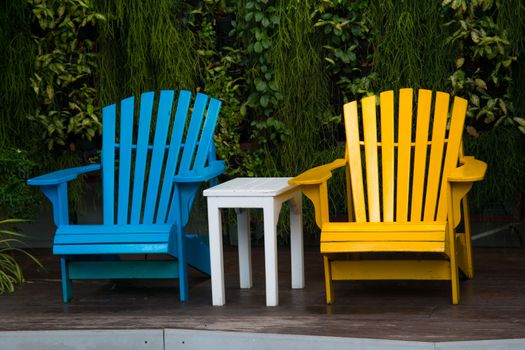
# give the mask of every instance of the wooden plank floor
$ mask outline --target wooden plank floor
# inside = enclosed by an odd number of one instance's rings
[[[279,269],[280,307],[265,307],[263,248],[253,248],[254,289],[239,290],[236,248],[227,248],[225,252],[226,292],[226,306],[212,308],[210,280],[195,272],[190,273],[190,302],[184,305],[178,301],[178,281],[84,281],[74,282],[75,299],[66,305],[61,302],[60,283],[57,258],[51,257],[48,250],[35,250],[47,267],[47,272],[40,271],[25,263],[28,282],[13,294],[0,296],[0,330],[111,329],[173,328],[290,334],[316,335],[439,342],[444,341],[525,338],[525,249],[478,248],[474,249],[476,274],[474,280],[462,281],[462,303],[457,306],[450,305],[450,287],[448,282],[385,282],[335,282],[335,305],[325,306],[321,258],[316,248],[310,248],[305,252],[306,288],[302,290],[290,290],[289,250],[282,248],[279,253]]]

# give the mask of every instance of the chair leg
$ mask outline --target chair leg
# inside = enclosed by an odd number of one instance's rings
[[[458,266],[457,251],[455,232],[453,225],[449,224],[448,226],[449,248],[449,255],[450,263],[449,261],[450,269],[451,288],[452,294],[452,303],[455,305],[459,304],[460,300],[459,272]]]
[[[60,260],[61,267],[62,285],[62,289],[63,301],[64,303],[68,303],[73,297],[73,291],[72,282],[70,278],[69,277],[68,262],[66,258],[67,257],[61,257]]]
[[[332,275],[331,270],[331,265],[330,261],[327,256],[323,256],[324,264],[325,283],[326,297],[326,303],[328,304],[332,304],[333,302],[334,297],[333,292]]]
[[[462,201],[464,221],[465,235],[465,260],[466,264],[464,272],[467,278],[472,279],[474,275],[473,262],[472,257],[471,234],[471,226],[470,219],[468,202],[466,196]]]
[[[184,230],[181,226],[177,226],[176,231],[177,229],[178,259],[179,279],[180,301],[183,302],[187,302],[189,298],[188,284],[187,263],[185,255],[186,253],[186,240]]]

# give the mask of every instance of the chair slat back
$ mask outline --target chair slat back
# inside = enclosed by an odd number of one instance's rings
[[[174,90],[164,90],[159,93],[149,92],[143,93],[137,107],[133,96],[122,100],[118,110],[115,104],[103,108],[103,141],[102,152],[103,178],[104,224],[163,224],[169,221],[169,213],[173,206],[180,205],[174,192],[178,190],[174,184],[174,177],[198,175],[207,164],[210,149],[213,143],[213,136],[220,108],[220,102],[203,94],[198,94],[192,107],[192,97],[190,91],[181,91],[177,99],[176,110],[173,114],[175,94]],[[191,110],[191,119],[187,120]]]
[[[378,164],[377,130],[376,115],[376,103],[375,98],[366,98],[362,100],[363,118],[364,146],[365,150],[366,176],[369,222],[380,222],[380,214],[379,187]]]
[[[398,134],[397,171],[396,215],[396,222],[407,222],[409,190],[411,163],[411,141],[412,119],[412,102],[413,100],[412,89],[401,89],[399,95]]]
[[[411,212],[410,218],[412,222],[421,222],[422,214],[424,192],[426,163],[427,159],[428,137],[430,118],[431,113],[432,91],[420,89],[418,94],[417,115],[417,121],[415,141],[415,147],[413,181],[412,189]]]
[[[383,209],[383,222],[394,222],[394,194],[395,196],[394,175],[395,164],[394,155],[394,91],[387,91],[380,94],[381,134],[382,150],[381,154],[382,158]]]
[[[118,193],[118,207],[117,224],[124,224],[128,223],[129,192],[131,172],[132,144],[133,121],[134,109],[134,98],[128,98],[122,101],[121,100],[120,137],[119,168],[119,175],[118,184],[119,188]]]
[[[433,99],[433,93],[428,90],[418,90],[416,106],[412,89],[401,89],[398,94],[396,115],[396,101],[393,90],[380,93],[380,117],[377,117],[376,96],[365,97],[361,100],[359,112],[357,100],[344,106],[345,124],[347,139],[347,152],[355,222],[416,222],[445,221],[447,214],[447,175],[457,166],[467,106],[466,100],[456,97],[449,117],[449,95],[438,91]],[[367,177],[364,183],[363,170]],[[417,117],[413,121],[414,111]]]
[[[148,150],[149,138],[154,101],[154,93],[152,92],[142,93],[140,104],[140,117],[138,129],[138,134],[136,146],[136,153],[134,173],[134,179],[144,179],[146,172],[146,166],[148,155]],[[133,224],[139,224],[141,218],[143,198],[144,181],[133,181],[133,196],[130,223]],[[103,205],[107,205],[105,201]]]
[[[359,140],[358,114],[357,107],[357,101],[352,102],[344,105],[345,123],[347,142],[347,154],[349,158],[349,163],[351,184],[353,199],[355,219],[358,222],[367,222],[367,217],[365,205],[364,188],[363,182],[361,160],[361,152]]]
[[[429,165],[427,176],[427,180],[425,204],[423,221],[433,221],[435,217],[435,211],[437,204],[438,194],[442,164],[443,151],[445,142],[447,118],[449,103],[449,95],[441,92],[436,93],[436,99],[434,113],[434,119],[433,123]]]

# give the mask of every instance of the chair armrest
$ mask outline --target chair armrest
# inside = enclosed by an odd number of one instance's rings
[[[325,222],[329,222],[327,182],[332,176],[332,171],[335,169],[346,165],[346,159],[337,159],[330,163],[310,169],[304,172],[296,177],[289,180],[288,184],[300,186],[300,190],[311,200],[315,210],[315,217],[316,223],[321,229]]]
[[[463,157],[460,161],[462,165],[452,170],[447,179],[450,185],[448,193],[449,197],[449,212],[452,216],[451,221],[452,227],[457,227],[461,220],[461,202],[473,186],[473,182],[482,180],[484,178],[487,167],[486,163],[483,162],[472,157]]]
[[[478,160],[473,157],[465,157],[460,161],[464,164],[452,170],[448,177],[448,182],[470,182],[479,181],[483,179],[486,173],[487,165],[485,162]]]
[[[208,166],[204,168],[199,170],[199,173],[191,175],[175,176],[173,179],[174,182],[180,182],[184,183],[197,182],[207,181],[214,178],[223,173],[225,169],[225,165],[224,161],[220,160],[215,160],[217,161],[210,162]]]
[[[56,185],[76,179],[80,175],[89,172],[97,171],[101,169],[101,164],[91,164],[88,165],[72,168],[60,170],[33,178],[27,180],[27,184],[33,186],[43,186]]]
[[[320,184],[327,181],[328,179],[332,177],[332,171],[345,165],[346,163],[346,159],[337,159],[333,161],[333,162],[310,169],[295,177],[289,180],[289,184],[296,185],[311,185]]]

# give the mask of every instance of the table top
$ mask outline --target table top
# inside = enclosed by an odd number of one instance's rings
[[[292,177],[266,177],[262,178],[258,177],[239,177],[205,190],[202,195],[212,197],[244,197],[251,197],[255,196],[264,197],[270,197],[280,195],[280,194],[295,188],[297,186],[288,184],[288,180]]]

